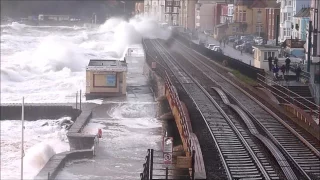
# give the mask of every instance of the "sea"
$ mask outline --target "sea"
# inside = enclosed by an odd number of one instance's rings
[[[74,103],[77,91],[85,89],[85,68],[90,59],[112,59],[123,60],[128,47],[140,45],[142,38],[158,38],[165,39],[170,36],[170,31],[159,28],[157,21],[151,18],[134,17],[128,21],[118,18],[110,18],[104,23],[94,28],[61,26],[31,26],[15,22],[1,25],[1,104],[14,103],[21,103],[23,96],[26,103]],[[37,119],[25,122],[24,161],[24,179],[32,179],[54,154],[70,150],[66,136],[67,131],[59,125],[66,117],[58,119]],[[21,120],[1,120],[1,179],[20,179],[21,170]],[[110,118],[120,120],[116,123],[111,125],[107,123],[111,128],[106,128],[106,132],[115,135],[120,131],[122,137],[130,137],[129,131],[121,130],[122,126],[116,126],[120,123],[130,124],[134,127],[143,125],[144,128],[161,128],[161,123],[157,121],[153,115],[149,114],[145,117],[133,118],[134,122],[128,123],[130,119],[117,116]],[[135,113],[140,113],[143,109],[139,109],[137,103],[123,103],[124,108],[116,108],[116,114],[122,114],[133,109]],[[97,128],[104,128],[107,124],[96,119],[87,127],[95,132]],[[150,137],[146,141],[145,137],[136,135],[143,143],[145,140],[147,145],[161,139],[158,134]],[[103,100],[93,100],[88,102],[101,104]],[[115,144],[114,150],[122,149]],[[112,145],[109,150],[114,151]],[[78,178],[74,174],[71,178]]]

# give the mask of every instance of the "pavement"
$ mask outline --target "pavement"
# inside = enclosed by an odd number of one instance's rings
[[[83,129],[83,133],[96,134],[99,128],[102,129],[102,136],[96,148],[96,156],[92,159],[85,159],[68,162],[61,172],[57,175],[56,179],[91,179],[96,180],[100,179],[109,180],[124,180],[139,179],[148,149],[161,150],[163,130],[163,122],[156,119],[156,114],[157,104],[154,100],[153,93],[148,84],[147,78],[143,74],[144,58],[140,57],[128,58],[127,57],[128,66],[127,81],[128,85],[126,97],[116,97],[104,99],[101,105],[97,106],[93,111],[93,116],[88,125]]]
[[[245,53],[241,54],[241,52],[233,48],[231,43],[228,45],[226,44],[225,48],[222,42],[222,45],[220,46],[222,49],[224,54],[228,56],[248,64],[253,64],[253,59],[254,59],[252,54],[249,54]],[[207,37],[208,41],[208,44],[213,44],[220,45],[219,41],[215,40],[212,36],[208,36],[202,33],[203,34],[199,34],[200,39],[201,38],[203,38]]]

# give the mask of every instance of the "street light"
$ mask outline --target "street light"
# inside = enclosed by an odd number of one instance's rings
[[[125,4],[127,4],[123,1],[119,1],[124,4],[124,14],[126,10],[125,8]]]

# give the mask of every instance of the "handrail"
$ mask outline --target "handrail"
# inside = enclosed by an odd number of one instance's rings
[[[319,109],[320,106],[312,102],[296,93],[285,87],[277,83],[271,79],[258,73],[258,76],[260,76],[271,81],[273,83],[280,86],[291,93],[299,97],[300,98],[304,99],[305,100],[315,106]],[[262,80],[258,78],[260,81],[264,81]]]
[[[191,155],[191,150],[192,148],[190,142],[190,132],[191,132],[186,122],[187,122],[185,113],[182,107],[182,105],[178,96],[176,93],[176,92],[173,87],[173,85],[169,77],[169,75],[167,71],[165,70],[166,68],[160,63],[156,59],[149,55],[149,52],[145,52],[146,55],[151,58],[164,69],[162,73],[163,73],[165,77],[165,83],[169,91],[169,93],[176,106],[178,110],[180,118],[181,116],[182,132],[184,134],[182,134],[185,138],[185,143],[187,147],[186,152],[187,150],[187,155]],[[145,42],[143,42],[144,47],[145,46]]]
[[[272,86],[268,86],[271,87],[273,89],[274,89],[278,92],[279,92],[284,95],[291,99],[295,102],[295,101],[299,104],[305,107],[311,111],[313,112],[315,110],[313,110],[304,104],[297,100],[295,99],[299,98],[306,99],[303,97],[296,97],[298,98],[291,97],[287,94],[280,90]],[[287,102],[291,104],[290,102],[286,100],[282,97],[278,95],[271,91],[270,92],[278,97],[279,97]],[[259,83],[259,84],[265,88],[266,88],[266,87]],[[262,80],[258,78],[258,80],[263,82]],[[264,82],[264,84],[268,84],[266,83]]]
[[[287,100],[273,92],[269,90],[272,94],[280,98],[289,104],[295,106],[295,105],[291,103]],[[259,83],[260,85],[266,89],[268,88]],[[311,115],[309,116],[312,118],[313,122],[315,122],[312,117]],[[320,114],[316,112],[318,111],[312,111],[315,112],[316,114]]]

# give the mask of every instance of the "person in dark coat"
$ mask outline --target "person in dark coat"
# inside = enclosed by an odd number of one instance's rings
[[[289,57],[287,55],[286,61],[285,59],[286,69],[286,73],[288,73],[290,69],[290,65],[291,61]]]
[[[269,56],[268,61],[269,67],[269,71],[272,71],[272,58],[273,57]]]
[[[277,66],[278,66],[278,58],[276,56],[274,59],[274,65]]]
[[[300,75],[302,70],[301,69],[299,65],[296,70],[296,80],[297,82],[300,81]]]

